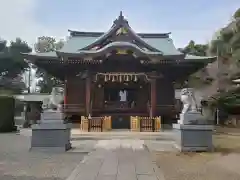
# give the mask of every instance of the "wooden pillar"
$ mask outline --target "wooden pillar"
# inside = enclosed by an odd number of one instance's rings
[[[86,79],[86,115],[87,117],[90,113],[91,115],[91,109],[90,107],[91,103],[90,105],[91,101],[91,78],[88,76]]]
[[[65,77],[64,88],[64,104],[65,106],[68,102],[68,90],[67,77]]]
[[[150,85],[151,87],[151,99],[150,103],[151,101],[151,106],[150,117],[155,117],[156,115],[156,79],[151,79]]]

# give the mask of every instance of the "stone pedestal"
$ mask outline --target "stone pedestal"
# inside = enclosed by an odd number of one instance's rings
[[[55,111],[48,111],[41,114],[41,120],[37,123],[39,124],[34,124],[32,127],[32,133],[31,146],[30,150],[33,151],[40,151],[59,152],[64,152],[70,149],[71,147],[70,139],[71,135],[71,124],[68,124],[64,123],[63,119],[63,115],[61,112]]]
[[[180,120],[178,120],[178,123],[181,124],[188,124],[197,123],[195,122],[203,119],[203,118],[202,114],[200,112],[196,111],[191,111],[183,114],[182,112],[180,115]]]
[[[173,124],[173,128],[175,132],[175,144],[178,149],[183,152],[189,151],[193,152],[192,151],[198,152],[196,151],[212,151],[213,149],[212,135],[213,131],[213,126],[211,125],[191,125],[177,124]]]

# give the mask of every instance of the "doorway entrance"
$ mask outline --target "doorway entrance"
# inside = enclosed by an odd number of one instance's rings
[[[112,116],[112,129],[130,129],[130,116],[119,115],[116,115]]]
[[[104,90],[104,101],[106,102],[120,104],[124,104],[128,106],[129,108],[134,106],[137,100],[137,96],[136,95],[138,91],[138,88],[134,87],[130,88],[130,87],[121,88],[123,87],[105,87]]]

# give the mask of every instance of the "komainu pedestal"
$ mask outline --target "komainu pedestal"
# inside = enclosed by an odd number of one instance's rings
[[[181,151],[212,151],[213,149],[212,135],[213,131],[213,125],[210,124],[209,121],[205,120],[201,113],[202,112],[197,111],[196,103],[192,89],[183,89],[181,93],[181,99],[183,103],[183,109],[179,119],[178,124],[173,124],[173,128],[175,132],[176,147]]]
[[[46,111],[41,114],[41,119],[38,124],[33,125],[32,128],[32,133],[31,146],[30,150],[33,151],[38,151],[59,152],[64,152],[70,149],[71,147],[70,139],[71,135],[71,124],[65,123],[64,123],[63,119],[63,115],[61,112],[57,111]]]
[[[212,135],[213,131],[213,126],[211,125],[191,125],[177,124],[173,124],[173,126],[175,133],[175,142],[176,148],[183,152],[190,151],[190,152],[207,151],[212,151],[213,149]]]

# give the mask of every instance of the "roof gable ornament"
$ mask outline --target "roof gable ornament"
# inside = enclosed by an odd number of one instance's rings
[[[119,35],[126,35],[128,33],[128,29],[124,27],[120,27],[116,32],[117,37]]]
[[[160,53],[161,51],[150,45],[142,39],[141,38],[141,37],[132,30],[128,23],[128,22],[123,15],[122,11],[120,11],[120,14],[116,20],[114,21],[112,26],[109,31],[100,36],[97,40],[81,49],[79,50],[98,50],[104,47],[114,41],[128,42],[132,44],[134,44],[140,47],[144,47],[150,51]],[[96,48],[96,46],[100,47],[101,48]]]
[[[122,11],[120,11],[120,14],[118,18],[114,21],[114,25],[121,25],[128,24],[128,22],[124,17],[122,13]]]

